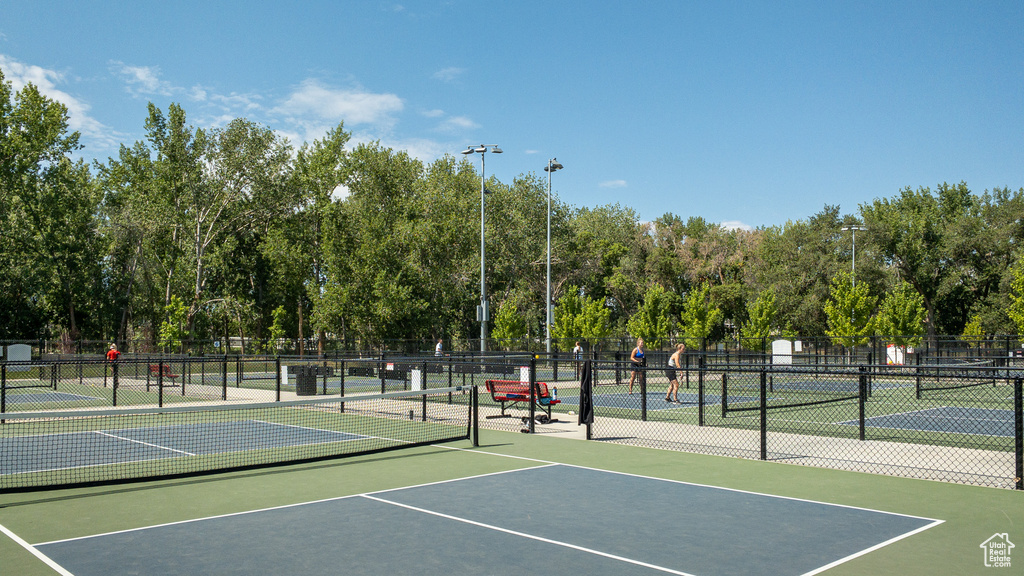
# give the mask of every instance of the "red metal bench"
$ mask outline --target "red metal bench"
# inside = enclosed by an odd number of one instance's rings
[[[501,414],[486,416],[488,418],[516,417],[506,413],[506,408],[521,403],[529,404],[531,395],[529,384],[518,381],[504,380],[486,380],[485,385],[493,401],[501,405]],[[561,403],[549,390],[547,384],[542,382],[536,382],[534,388],[534,402],[545,414],[537,416],[538,422],[544,423],[552,420],[552,406]],[[528,418],[522,417],[524,423]]]
[[[153,377],[157,377],[161,376],[165,379],[169,379],[173,381],[181,376],[180,375],[172,373],[170,366],[166,364],[161,364],[159,365],[149,365],[149,369],[150,373]]]

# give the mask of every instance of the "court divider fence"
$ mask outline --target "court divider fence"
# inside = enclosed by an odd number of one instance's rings
[[[918,364],[909,366],[867,365],[839,367],[834,366],[751,364],[707,364],[698,353],[693,360],[694,368],[678,370],[679,396],[666,399],[669,382],[664,368],[593,361],[594,420],[587,437],[599,440],[641,446],[1004,488],[1024,489],[1024,432],[1022,428],[1021,381],[1024,371],[1013,365],[1016,360]],[[629,379],[636,380],[630,394]]]
[[[1024,368],[1019,357],[947,358],[916,356],[908,366],[863,363],[864,357],[812,357],[786,365],[773,364],[767,355],[730,356],[692,350],[684,355],[677,372],[678,394],[668,398],[667,354],[651,352],[639,367],[620,354],[588,355],[593,371],[591,396],[595,418],[586,431],[588,439],[659,448],[1008,488],[1023,489],[1021,384]],[[378,355],[322,358],[274,356],[127,356],[114,363],[96,359],[50,357],[26,362],[0,362],[0,416],[24,413],[53,413],[200,407],[336,399],[422,390],[445,389],[429,402],[469,408],[477,394],[477,409],[468,418],[483,428],[530,433],[553,420],[574,425],[579,418],[583,362],[561,355],[501,353],[465,354],[442,356]],[[510,394],[493,394],[487,382],[531,383]],[[0,423],[0,442],[14,435],[6,423]]]

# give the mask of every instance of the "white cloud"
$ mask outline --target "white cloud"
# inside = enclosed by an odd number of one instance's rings
[[[0,54],[0,67],[4,72],[6,81],[10,81],[14,91],[19,91],[31,82],[45,96],[64,105],[68,111],[68,125],[70,130],[80,132],[83,136],[109,148],[116,148],[123,137],[89,115],[91,106],[57,87],[58,84],[63,84],[65,79],[62,73],[37,66],[25,64]]]
[[[452,67],[448,67],[434,73],[432,76],[435,79],[447,82],[455,80],[466,72],[466,68]]]
[[[243,113],[263,108],[258,102],[260,95],[240,94],[232,92],[230,95],[215,94],[209,95],[208,100],[221,106],[223,110],[230,111],[244,115]]]
[[[605,181],[599,183],[599,187],[606,188],[622,188],[627,187],[627,181],[620,179],[613,180]]]
[[[467,117],[461,116],[456,116],[445,119],[438,127],[441,131],[453,132],[478,128],[479,125]]]
[[[527,150],[525,150],[524,153],[528,155],[538,154],[540,152],[539,150],[529,149]]]
[[[751,226],[740,221],[724,221],[719,225],[726,230],[733,230],[738,229],[746,231],[752,231],[754,228]]]
[[[440,117],[444,115],[444,111],[439,109],[432,109],[434,110],[429,110],[422,112],[423,116],[430,118],[435,118]]]
[[[112,71],[122,77],[126,83],[126,88],[129,93],[138,96],[158,95],[163,96],[170,96],[177,90],[170,83],[159,78],[160,72],[159,67],[139,66],[128,65],[119,61],[111,61],[110,66]]]
[[[393,94],[377,94],[360,90],[335,89],[323,86],[318,81],[310,79],[305,81],[274,110],[290,117],[295,121],[304,123],[311,117],[320,120],[343,121],[349,126],[363,124],[391,125],[394,121],[393,115],[403,110],[404,104],[401,98]]]

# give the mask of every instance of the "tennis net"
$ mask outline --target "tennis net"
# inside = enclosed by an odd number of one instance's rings
[[[862,386],[861,379],[866,376],[854,371],[825,371],[793,367],[784,369],[775,368],[770,372],[739,372],[723,373],[721,401],[723,417],[732,412],[756,411],[761,409],[761,378],[765,379],[766,396],[764,405],[768,409],[794,408],[841,402],[858,401],[863,387],[866,394],[869,386],[866,380]]]
[[[469,439],[475,430],[477,399],[476,387],[457,387],[426,390],[242,405],[197,405],[151,408],[1,413],[0,423],[0,492],[123,482],[142,479],[166,478],[341,457],[407,447]],[[468,401],[453,402],[452,395],[466,395]]]

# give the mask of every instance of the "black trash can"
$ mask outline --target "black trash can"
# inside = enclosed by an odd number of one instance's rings
[[[297,367],[296,378],[296,393],[300,396],[310,396],[316,394],[316,385],[317,381],[316,374],[316,368],[311,366],[301,366]]]

